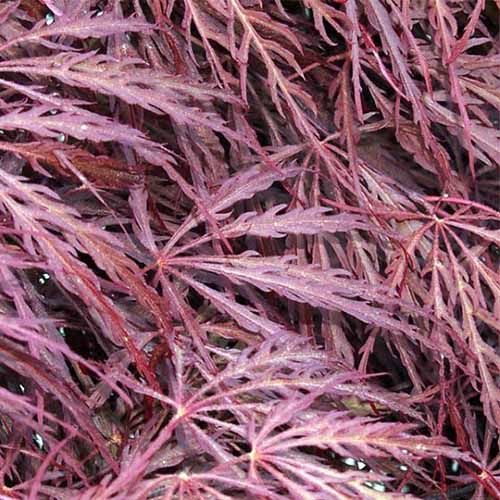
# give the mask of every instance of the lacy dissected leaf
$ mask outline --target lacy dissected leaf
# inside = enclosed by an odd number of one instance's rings
[[[5,143],[0,144],[0,149],[17,153],[25,158],[33,164],[48,167],[56,174],[75,178],[75,172],[67,168],[58,155],[62,154],[75,168],[77,172],[89,178],[98,187],[120,189],[140,184],[144,174],[138,166],[130,167],[124,162],[105,156],[95,156],[83,149],[66,147],[61,143],[40,143],[14,144]]]
[[[156,114],[167,114],[180,123],[189,123],[207,126],[220,131],[226,130],[223,119],[217,115],[205,112],[195,106],[189,106],[189,98],[202,102],[216,98],[234,102],[234,97],[209,86],[192,82],[182,77],[159,72],[145,66],[143,61],[135,59],[117,60],[108,56],[91,53],[79,55],[64,52],[53,56],[38,58],[21,59],[16,61],[0,63],[1,70],[55,78],[66,84],[86,88],[110,96],[115,96],[132,105],[137,105]]]
[[[283,214],[278,214],[284,210],[285,205],[278,205],[262,215],[251,213],[242,214],[233,224],[224,227],[224,233],[233,237],[245,234],[254,236],[273,237],[282,237],[288,234],[316,234],[323,232],[349,231],[353,229],[365,229],[370,227],[358,217],[350,215],[328,215],[329,209],[322,207],[316,207],[308,209],[294,209]]]
[[[367,323],[399,331],[411,331],[410,327],[403,322],[392,318],[390,314],[382,309],[370,305],[365,302],[349,299],[355,295],[384,302],[384,292],[366,283],[359,283],[354,280],[340,277],[335,271],[325,272],[314,266],[296,266],[289,263],[289,259],[238,257],[229,259],[219,258],[180,258],[170,261],[170,264],[181,265],[210,272],[220,276],[225,276],[236,284],[247,283],[255,286],[265,292],[273,291],[292,300],[309,304],[315,307],[345,312]]]
[[[135,32],[147,31],[152,26],[147,23],[137,18],[133,18],[121,19],[111,13],[103,13],[97,17],[97,12],[90,12],[84,13],[72,11],[62,16],[56,18],[55,22],[48,24],[45,19],[41,20],[29,31],[0,45],[0,51],[4,50],[11,46],[26,43],[39,43],[50,48],[60,48],[65,49],[64,44],[60,44],[49,41],[47,38],[54,37],[63,37],[67,36],[75,38],[101,37],[124,32]]]

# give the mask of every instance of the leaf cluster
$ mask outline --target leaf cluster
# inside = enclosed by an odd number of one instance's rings
[[[4,0],[0,5],[0,498],[38,499],[330,499],[433,498],[479,499],[500,498],[500,336],[499,77],[498,0]]]

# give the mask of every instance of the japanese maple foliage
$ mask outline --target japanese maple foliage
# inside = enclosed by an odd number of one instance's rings
[[[499,162],[500,62],[497,0],[3,0],[0,9],[0,498],[57,499],[355,499],[426,498],[483,499],[500,497],[500,251]]]

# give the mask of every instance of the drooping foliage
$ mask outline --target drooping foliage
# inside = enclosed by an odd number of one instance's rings
[[[271,499],[499,498],[500,494],[500,292],[499,157],[500,65],[497,0],[7,0],[0,3],[0,498],[39,499]]]

